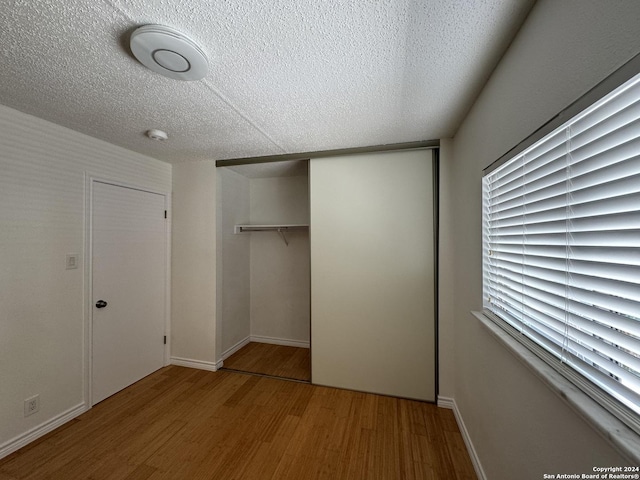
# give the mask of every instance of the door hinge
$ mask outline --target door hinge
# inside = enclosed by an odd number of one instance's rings
[[[163,343],[166,345],[167,341],[167,338],[165,334]]]
[[[166,220],[167,216],[167,210],[164,210],[164,217]]]

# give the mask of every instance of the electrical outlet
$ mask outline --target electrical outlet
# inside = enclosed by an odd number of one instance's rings
[[[26,417],[35,413],[39,411],[40,407],[39,399],[39,395],[35,395],[24,400],[24,416]]]

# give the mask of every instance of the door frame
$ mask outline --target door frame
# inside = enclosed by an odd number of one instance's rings
[[[92,392],[92,386],[93,322],[93,291],[92,287],[93,271],[93,201],[94,185],[98,183],[136,190],[153,194],[160,195],[164,198],[164,206],[167,213],[164,236],[165,242],[165,276],[164,281],[165,289],[165,308],[164,329],[167,340],[164,346],[164,356],[163,367],[170,364],[170,309],[171,245],[171,195],[167,192],[163,192],[137,185],[90,174],[85,171],[84,200],[84,222],[83,226],[84,242],[84,299],[83,306],[84,330],[83,340],[84,344],[83,353],[83,399],[85,410],[91,409],[93,405]]]

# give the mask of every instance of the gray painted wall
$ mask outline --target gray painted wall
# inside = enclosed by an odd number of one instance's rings
[[[544,473],[592,473],[592,467],[623,465],[625,461],[581,418],[490,335],[469,312],[482,309],[481,178],[483,168],[502,155],[640,51],[640,2],[632,0],[610,2],[598,0],[543,0],[538,2],[453,139],[449,177],[443,177],[443,189],[452,200],[451,214],[445,219],[454,239],[454,250],[445,251],[442,264],[452,264],[454,271],[453,292],[454,308],[442,311],[441,324],[450,333],[449,342],[455,358],[440,371],[453,372],[453,394],[487,477],[493,480],[521,478],[541,479]]]

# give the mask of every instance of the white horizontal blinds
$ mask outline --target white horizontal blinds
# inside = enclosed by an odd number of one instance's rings
[[[640,414],[640,80],[636,77],[484,178],[484,240],[485,244],[484,267],[485,307],[518,329],[635,412]]]
[[[580,370],[592,380],[635,411],[640,413],[640,82],[636,81],[595,105],[570,124],[570,164],[569,269],[569,298],[572,302],[569,312],[568,323],[571,329],[568,336],[566,362]]]

